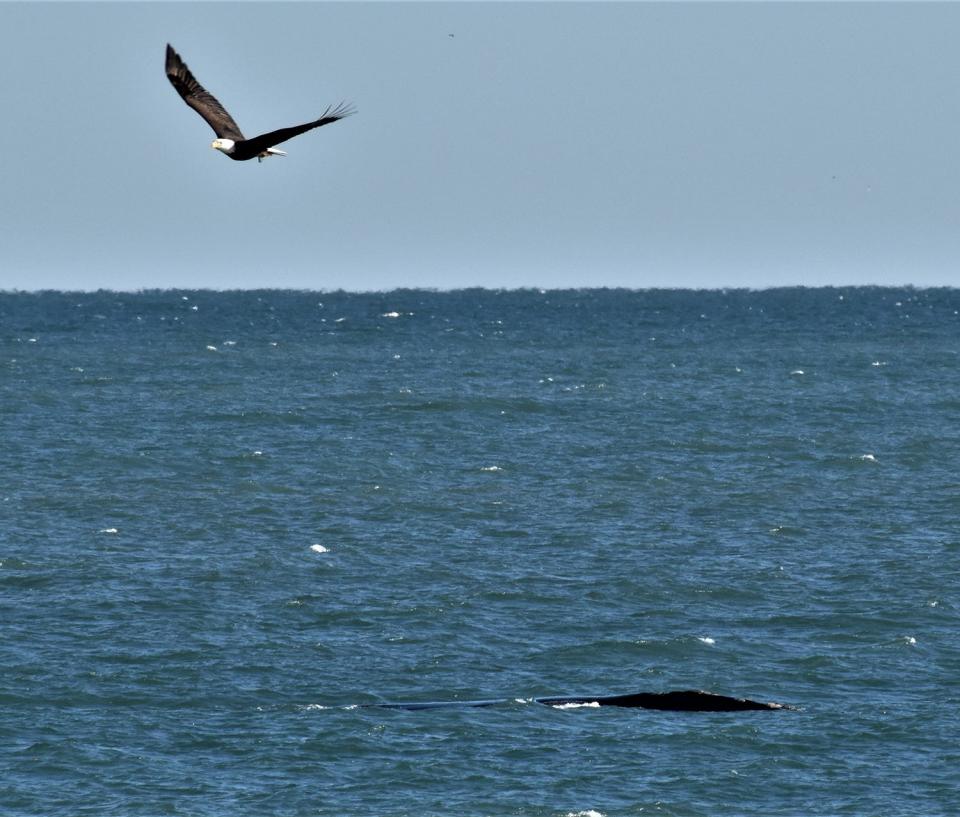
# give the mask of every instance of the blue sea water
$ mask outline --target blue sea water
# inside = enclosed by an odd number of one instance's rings
[[[289,292],[0,293],[0,815],[22,815],[383,815],[933,815],[960,814],[960,476],[960,290],[855,288],[748,291],[400,291],[372,294]],[[603,694],[695,688],[797,705],[798,712],[675,713],[605,708],[559,710],[529,702],[536,695]],[[355,706],[377,702],[502,698],[503,706],[409,712]]]

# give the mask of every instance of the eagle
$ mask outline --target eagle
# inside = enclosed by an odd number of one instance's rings
[[[200,85],[174,48],[168,43],[166,47],[165,71],[170,82],[188,106],[192,108],[210,125],[217,137],[211,144],[212,148],[219,150],[234,160],[243,161],[256,157],[259,161],[272,155],[285,156],[285,152],[273,147],[307,131],[339,120],[354,113],[355,109],[350,105],[342,102],[335,106],[329,106],[318,119],[307,123],[273,131],[248,139],[243,134],[231,116],[216,98]]]

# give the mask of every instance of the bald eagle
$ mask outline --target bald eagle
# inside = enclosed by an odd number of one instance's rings
[[[274,146],[307,131],[336,121],[354,113],[353,107],[344,103],[328,107],[318,119],[304,124],[281,129],[246,139],[233,119],[216,98],[203,88],[171,45],[167,43],[165,67],[167,77],[180,96],[192,108],[210,125],[218,138],[211,143],[211,147],[224,153],[232,159],[242,161],[256,157],[259,161],[271,155],[286,156],[285,152],[274,148]]]

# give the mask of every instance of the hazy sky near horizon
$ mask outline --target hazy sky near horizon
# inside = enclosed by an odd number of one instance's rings
[[[960,286],[960,4],[871,3],[0,3],[0,62],[4,125],[0,130],[0,290],[184,287],[233,288],[386,289],[398,287],[738,286],[899,284]],[[236,163],[210,148],[213,132],[177,95],[164,76],[163,54],[168,40],[249,135],[307,121],[341,99],[354,103],[359,114],[285,143],[289,157]]]

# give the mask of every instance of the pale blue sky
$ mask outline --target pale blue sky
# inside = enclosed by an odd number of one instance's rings
[[[749,286],[847,284],[960,285],[960,4],[507,3],[300,3],[0,4],[0,75],[4,76],[0,157],[0,289],[161,287],[361,289],[482,286]],[[287,157],[239,164],[210,149],[211,130],[173,91],[162,70],[168,40],[250,135],[309,120],[340,99],[356,104],[358,115],[289,141]]]

